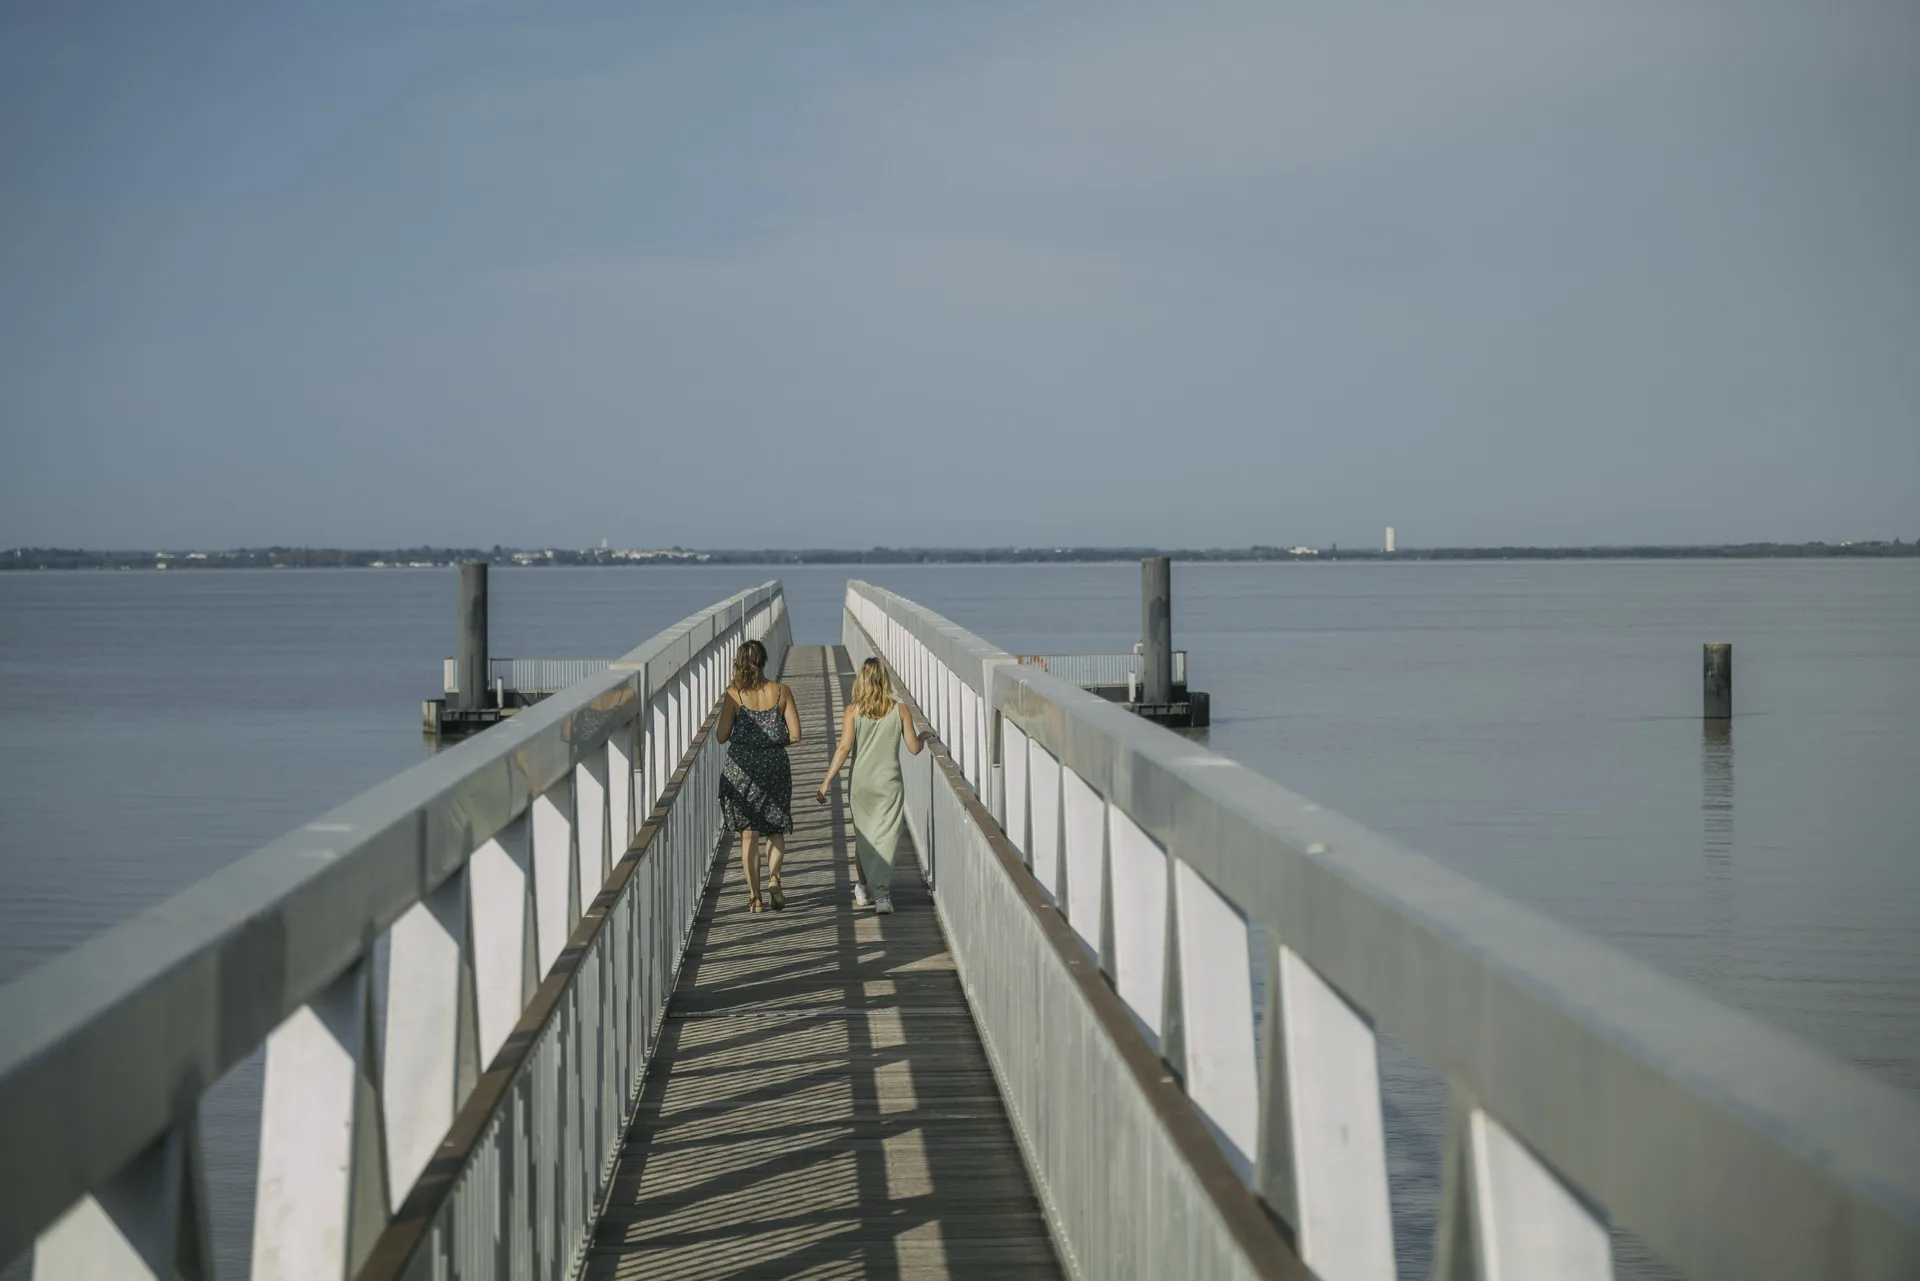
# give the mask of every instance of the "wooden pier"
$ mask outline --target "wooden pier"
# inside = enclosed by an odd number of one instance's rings
[[[750,915],[737,854],[723,861],[712,880],[586,1269],[588,1278],[1060,1276],[1061,1272],[930,899],[912,856],[904,854],[895,878],[893,916],[852,908],[852,830],[842,785],[825,808],[812,801],[849,693],[853,668],[843,647],[801,646],[790,651],[784,673],[798,704],[805,740],[792,751],[796,827],[785,859],[786,910]]]

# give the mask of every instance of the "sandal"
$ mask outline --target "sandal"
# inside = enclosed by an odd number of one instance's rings
[[[756,895],[750,897],[748,908],[749,914],[758,914],[765,910],[761,899]]]
[[[768,889],[772,909],[776,911],[784,910],[786,902],[779,879],[775,877],[770,880]]]

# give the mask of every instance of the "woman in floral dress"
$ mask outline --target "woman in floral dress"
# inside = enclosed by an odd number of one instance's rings
[[[759,872],[761,837],[767,846],[768,900],[776,911],[786,906],[780,876],[786,834],[791,833],[791,772],[787,749],[803,737],[791,689],[765,677],[766,650],[760,642],[747,639],[735,654],[732,682],[723,701],[715,737],[728,746],[719,789],[725,827],[740,833],[742,865],[749,893],[749,912],[762,912]]]

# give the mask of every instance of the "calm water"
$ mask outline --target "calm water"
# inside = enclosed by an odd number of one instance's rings
[[[1580,563],[1176,566],[1175,634],[1216,711],[1209,745],[1452,866],[1816,1043],[1903,1089],[1920,1091],[1920,562]],[[416,714],[454,640],[451,572],[289,571],[0,576],[0,982],[108,926],[422,757]],[[493,572],[493,652],[588,657],[617,653],[697,608],[775,572],[749,569],[541,570]],[[1128,648],[1139,629],[1136,566],[874,567],[863,572],[1012,650]],[[1422,1273],[1439,1100],[1419,1066],[1390,1050],[1385,1059],[1404,1276]],[[224,1274],[243,1256],[258,1067],[237,1071],[210,1108],[209,1142]],[[837,640],[844,570],[785,569],[797,640]],[[1735,642],[1737,714],[1729,733],[1704,732],[1698,716],[1700,643]]]

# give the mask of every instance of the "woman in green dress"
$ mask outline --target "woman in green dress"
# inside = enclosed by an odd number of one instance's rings
[[[842,733],[815,800],[826,803],[830,786],[851,753],[854,759],[849,797],[854,822],[859,869],[877,914],[893,912],[890,891],[893,867],[904,816],[904,786],[898,748],[903,744],[916,756],[934,735],[916,731],[911,711],[893,698],[885,670],[877,658],[866,659],[855,680],[852,699],[843,716]]]

